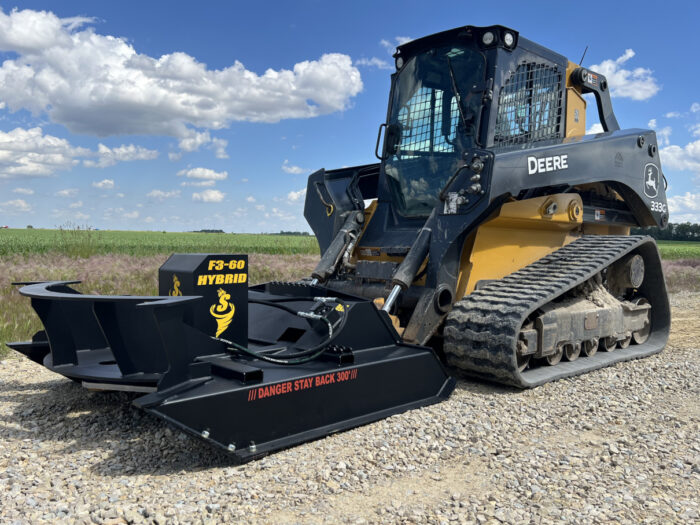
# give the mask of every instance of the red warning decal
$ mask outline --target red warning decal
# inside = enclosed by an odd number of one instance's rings
[[[322,374],[315,376],[254,388],[248,391],[248,401],[252,401],[309,389],[348,381],[356,379],[358,374],[358,369],[352,369]]]

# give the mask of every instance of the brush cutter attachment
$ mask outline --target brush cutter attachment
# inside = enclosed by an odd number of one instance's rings
[[[447,398],[455,386],[431,348],[402,343],[388,316],[368,300],[303,283],[271,283],[247,288],[247,258],[238,256],[190,254],[172,256],[160,270],[160,292],[168,295],[142,297],[82,295],[70,286],[76,282],[23,283],[20,293],[29,297],[45,328],[29,342],[8,345],[35,361],[92,389],[123,390],[148,393],[133,404],[232,453],[237,461],[245,462],[270,452]]]

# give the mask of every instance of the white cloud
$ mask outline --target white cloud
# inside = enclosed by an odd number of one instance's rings
[[[677,118],[681,116],[681,113],[679,112],[669,112],[664,115],[667,118]]]
[[[217,172],[213,170],[207,168],[197,167],[198,168],[184,169],[177,173],[178,176],[184,176],[188,178],[200,179],[204,180],[217,181],[225,180],[228,176],[227,171]]]
[[[171,161],[175,161],[179,160],[182,156],[182,152],[169,152],[168,155],[169,160]]]
[[[285,160],[282,166],[281,167],[284,172],[291,174],[302,174],[306,172],[306,171],[308,171],[301,167],[293,165],[290,165],[288,160]]]
[[[155,221],[154,217],[148,216],[143,219],[143,221],[146,223],[151,223]]]
[[[667,126],[660,129],[656,130],[657,139],[659,146],[666,146],[670,145],[670,136],[672,131],[672,127]]]
[[[700,137],[700,123],[698,123],[690,126],[689,129],[692,135],[698,137]]]
[[[197,151],[203,145],[211,141],[211,137],[209,131],[199,132],[193,130],[187,130],[186,135],[179,141],[178,145],[181,150],[188,152]]]
[[[98,151],[94,152],[86,148],[72,146],[67,140],[43,133],[40,127],[25,129],[19,127],[7,132],[0,131],[0,178],[27,176],[49,176],[60,170],[68,170],[77,165],[80,157],[98,157],[97,161],[88,159],[83,161],[85,166],[101,168],[111,166],[121,161],[152,159],[158,157],[158,152],[130,144],[111,149],[100,143],[98,147]]]
[[[255,205],[255,209],[259,211],[264,211],[265,209],[265,205],[261,204],[257,205]]]
[[[695,102],[691,105],[690,110],[692,113],[700,112],[700,103],[696,102]]]
[[[87,220],[91,217],[89,216],[91,215],[80,212],[76,212],[74,216],[76,220]]]
[[[124,38],[97,34],[92,27],[85,28],[92,20],[84,17],[60,18],[51,12],[26,10],[0,11],[0,50],[16,55],[5,60],[0,67],[0,97],[12,111],[26,109],[35,114],[47,114],[53,122],[63,124],[73,132],[101,136],[119,134],[155,134],[186,138],[192,128],[221,129],[233,121],[276,122],[283,119],[313,117],[347,109],[363,86],[360,73],[347,55],[335,53],[324,54],[318,59],[299,62],[290,69],[268,69],[261,74],[248,70],[238,60],[227,68],[213,70],[186,53],[176,52],[156,57],[141,54]]]
[[[213,138],[211,142],[211,147],[215,153],[215,157],[221,159],[225,159],[230,158],[226,150],[228,144],[227,140],[219,138]]]
[[[212,202],[214,203],[221,202],[224,198],[226,194],[218,190],[208,189],[198,193],[193,193],[192,198],[194,201]]]
[[[394,67],[386,60],[375,57],[369,58],[361,58],[355,61],[354,65],[358,66],[375,67],[379,69],[388,70],[394,69]]]
[[[277,208],[272,208],[270,212],[264,214],[266,218],[275,218],[280,219],[286,222],[292,221],[299,218],[293,214]]]
[[[651,119],[648,123],[648,127],[655,130],[656,135],[659,146],[666,146],[670,145],[670,137],[672,130],[671,126],[667,126],[657,130],[657,119]]]
[[[204,180],[200,181],[183,181],[180,185],[184,187],[190,186],[191,187],[210,187],[215,185],[216,181],[214,180]]]
[[[96,161],[90,160],[84,160],[83,162],[86,167],[92,167],[103,168],[112,166],[119,162],[125,162],[139,160],[151,160],[158,157],[158,151],[152,150],[131,144],[127,145],[122,145],[116,148],[110,148],[100,143],[96,155],[100,158]]]
[[[683,195],[673,196],[667,198],[670,212],[700,212],[700,194],[695,194],[687,192]]]
[[[403,36],[396,36],[392,41],[385,39],[380,40],[380,45],[385,48],[385,49],[389,55],[393,55],[396,49],[396,47],[412,40],[412,38]]]
[[[243,178],[239,181],[242,183],[246,183],[249,182],[249,179],[247,178]]]
[[[16,199],[0,203],[0,212],[7,213],[23,213],[32,211],[32,207],[23,199]]]
[[[76,157],[89,154],[89,149],[72,147],[67,140],[49,135],[44,135],[40,127],[25,129],[19,127],[7,132],[0,131],[0,178],[27,176],[48,176],[59,170],[68,170],[79,162]]]
[[[669,197],[667,198],[671,222],[681,223],[686,222],[700,223],[700,193],[696,193],[686,192],[686,194]]]
[[[124,198],[125,196],[125,194],[120,192],[121,193],[117,193],[115,196],[119,198]]]
[[[69,208],[74,209],[80,208],[83,206],[83,202],[81,201],[77,201],[70,204],[69,203]]]
[[[598,123],[594,123],[586,132],[586,134],[592,134],[603,133],[604,131],[602,124]]]
[[[54,195],[61,197],[71,197],[76,196],[79,190],[75,188],[69,188],[71,189],[66,189],[57,191]]]
[[[110,179],[104,179],[101,181],[92,183],[92,186],[99,189],[113,189],[115,185],[114,180]]]
[[[32,195],[35,193],[33,189],[23,188],[19,187],[12,190],[14,193],[26,195]]]
[[[130,212],[125,212],[123,215],[124,218],[131,219],[136,219],[138,218],[140,214],[138,211],[135,210]]]
[[[306,196],[306,188],[297,191],[293,191],[289,192],[287,196],[287,200],[292,203],[297,202],[302,199]]]
[[[682,171],[692,171],[700,173],[700,140],[689,143],[683,147],[672,145],[660,149],[660,155],[664,168],[675,169]]]
[[[184,137],[182,137],[178,144],[179,148],[183,151],[188,152],[198,151],[201,147],[206,145],[206,147],[214,151],[216,158],[224,159],[229,158],[226,149],[229,141],[219,138],[212,138],[208,131],[199,132],[191,129],[187,129]],[[182,152],[178,153],[169,153],[169,160],[178,160],[182,157]]]
[[[179,197],[180,193],[180,190],[165,191],[156,189],[154,189],[147,194],[147,197],[162,201],[166,199],[172,198]]]
[[[590,66],[591,70],[602,74],[606,76],[611,91],[611,95],[615,97],[628,98],[635,100],[646,100],[652,97],[661,89],[653,75],[650,69],[640,67],[632,69],[626,69],[621,67],[627,62],[636,55],[632,49],[626,49],[623,55],[613,60],[611,59],[605,60],[599,64]]]
[[[246,199],[247,202],[251,203],[255,203],[256,201],[256,199],[252,196],[248,196]]]

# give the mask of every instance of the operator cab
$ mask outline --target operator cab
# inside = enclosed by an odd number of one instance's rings
[[[379,201],[389,203],[396,221],[427,216],[444,196],[443,190],[457,170],[469,162],[478,151],[517,147],[539,141],[563,138],[567,59],[521,37],[516,32],[501,26],[479,27],[466,26],[409,42],[399,47],[395,55],[397,71],[393,75],[378,191]]]
[[[478,140],[477,133],[482,116],[482,98],[486,77],[486,57],[481,50],[460,43],[421,51],[404,61],[400,56],[397,61],[403,65],[394,77],[383,159],[383,169],[396,212],[405,217],[426,217],[438,203],[438,196],[453,172],[461,166],[463,155],[474,148]]]

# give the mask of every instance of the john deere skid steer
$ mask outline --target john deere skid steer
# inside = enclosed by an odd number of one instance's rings
[[[37,362],[90,388],[144,392],[134,404],[232,453],[237,461],[247,461],[275,450],[448,398],[458,374],[525,388],[659,352],[667,341],[670,322],[669,306],[657,247],[650,237],[629,235],[631,226],[665,226],[668,220],[665,185],[653,130],[620,130],[613,112],[606,77],[587,70],[501,26],[465,26],[409,42],[397,48],[387,116],[377,140],[375,164],[313,173],[308,180],[305,215],[319,242],[322,258],[310,278],[295,283],[277,282],[247,287],[248,264],[245,255],[175,254],[161,267],[159,297],[81,295],[67,282],[20,283],[45,327],[28,342],[9,345]],[[586,94],[592,94],[604,132],[586,136]]]

